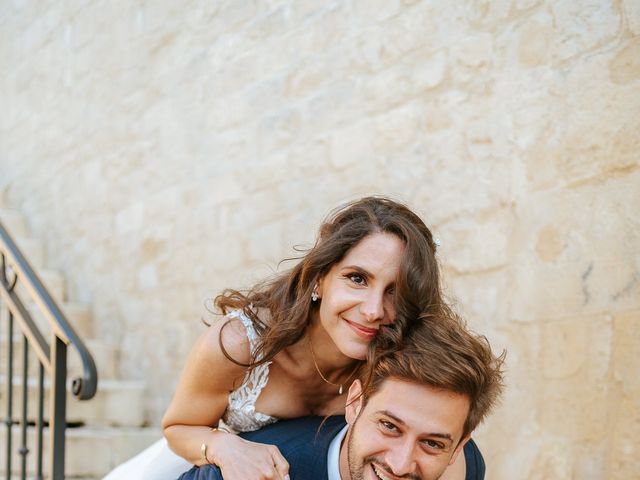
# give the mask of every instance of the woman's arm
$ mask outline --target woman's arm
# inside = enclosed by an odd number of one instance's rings
[[[190,353],[173,399],[162,421],[163,431],[170,448],[188,461],[198,466],[208,463],[217,463],[228,480],[248,478],[284,478],[288,470],[288,464],[274,447],[248,442],[235,435],[209,428],[217,425],[227,406],[229,392],[238,387],[244,378],[247,368],[233,362],[224,355],[220,346],[220,337],[228,354],[240,363],[248,364],[251,360],[250,349],[245,328],[238,319],[225,319],[211,327],[199,338]],[[202,455],[202,444],[206,444],[207,460]],[[270,475],[275,466],[277,471],[275,476]]]

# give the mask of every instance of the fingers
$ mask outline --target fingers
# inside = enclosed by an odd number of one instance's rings
[[[289,465],[285,458],[282,455],[277,447],[270,447],[274,467],[276,471],[276,475],[275,478],[279,480],[289,480]]]

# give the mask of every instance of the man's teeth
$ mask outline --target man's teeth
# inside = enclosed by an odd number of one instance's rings
[[[372,464],[372,467],[376,476],[382,480],[391,480],[390,477],[387,476],[384,471],[380,469],[375,465]]]

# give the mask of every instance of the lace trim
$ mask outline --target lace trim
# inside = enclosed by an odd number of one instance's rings
[[[254,410],[256,401],[268,381],[269,369],[270,362],[258,366],[246,374],[242,384],[229,394],[228,406],[222,419],[224,426],[237,432],[250,431],[256,430],[266,425],[276,422],[277,418]],[[251,320],[242,310],[234,310],[227,317],[240,319],[246,330],[250,346],[250,351],[253,357],[257,346],[258,337]]]

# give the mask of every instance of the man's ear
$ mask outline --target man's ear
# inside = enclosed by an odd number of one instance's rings
[[[364,402],[362,394],[362,382],[356,378],[351,385],[348,392],[347,402],[345,410],[345,417],[348,424],[352,425],[358,416],[363,406]]]
[[[456,459],[459,454],[463,449],[465,444],[470,440],[471,436],[472,435],[468,435],[468,436],[461,439],[453,453],[451,458],[448,464],[451,465],[455,462]]]

